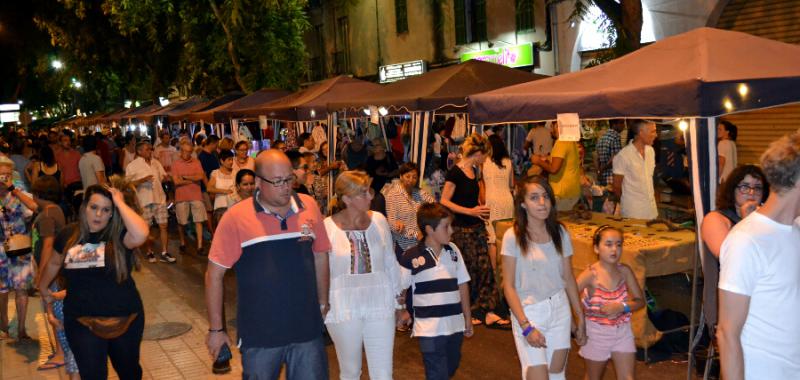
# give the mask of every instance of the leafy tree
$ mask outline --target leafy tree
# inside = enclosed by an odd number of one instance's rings
[[[588,13],[590,6],[595,5],[602,11],[605,18],[603,25],[611,40],[611,50],[609,54],[599,57],[600,62],[624,55],[641,47],[641,32],[643,23],[642,6],[641,0],[548,0],[548,4],[554,4],[569,1],[574,4],[574,10],[570,16],[570,20],[583,20]]]

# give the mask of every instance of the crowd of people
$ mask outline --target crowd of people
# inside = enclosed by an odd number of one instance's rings
[[[210,135],[160,132],[155,140],[132,133],[76,135],[68,130],[29,136],[11,133],[0,145],[0,194],[3,240],[0,250],[0,338],[8,338],[7,294],[15,292],[18,340],[29,339],[24,324],[30,289],[38,289],[58,340],[53,355],[39,367],[44,370],[65,366],[71,378],[106,379],[108,358],[120,379],[139,379],[143,375],[138,356],[146,316],[132,273],[141,262],[173,264],[184,255],[208,256],[206,290],[209,330],[207,343],[216,374],[229,370],[231,341],[223,315],[223,277],[228,268],[237,271],[237,340],[245,378],[275,378],[284,364],[289,379],[319,379],[329,377],[323,333],[333,341],[342,379],[360,379],[364,352],[372,379],[392,379],[395,331],[409,331],[418,339],[427,379],[448,379],[458,370],[462,340],[473,336],[476,324],[509,331],[519,357],[521,376],[526,379],[564,379],[572,336],[580,347],[588,379],[601,379],[610,359],[619,379],[634,379],[635,348],[630,315],[646,305],[633,270],[621,263],[624,231],[606,225],[596,228],[592,242],[598,260],[576,278],[572,270],[573,241],[557,213],[581,207],[647,220],[659,216],[654,188],[656,124],[643,120],[613,121],[596,146],[596,173],[584,173],[584,149],[579,142],[559,140],[559,129],[537,124],[525,138],[525,171],[516,166],[498,127],[454,139],[442,124],[435,127],[427,178],[420,180],[420,168],[390,142],[354,133],[329,150],[325,133],[300,133],[295,147],[280,141],[267,150],[255,151],[250,142]],[[717,206],[700,228],[713,265],[705,265],[707,318],[718,329],[724,374],[774,374],[778,378],[799,368],[790,341],[800,330],[788,315],[797,302],[797,279],[784,272],[793,264],[782,248],[798,243],[798,230],[791,223],[800,213],[800,148],[798,132],[774,143],[762,157],[761,166],[735,166],[735,125],[720,126],[720,193]],[[758,316],[780,301],[787,312],[779,324]],[[179,250],[169,251],[169,224],[178,230]],[[790,332],[783,343],[771,347],[773,329]],[[494,221],[512,219],[512,227],[499,236]],[[628,129],[627,145],[620,142],[622,130]],[[342,160],[327,160],[331,150]]]

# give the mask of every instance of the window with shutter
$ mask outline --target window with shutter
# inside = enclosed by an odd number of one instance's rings
[[[399,34],[408,32],[407,2],[407,0],[395,0],[396,31]]]

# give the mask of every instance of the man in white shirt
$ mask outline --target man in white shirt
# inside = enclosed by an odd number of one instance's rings
[[[531,128],[525,139],[525,142],[523,147],[526,152],[531,149],[533,154],[537,154],[546,156],[550,154],[554,143],[554,137],[553,139],[551,128],[544,123],[538,123]]]
[[[613,159],[613,192],[620,201],[621,207],[621,213],[622,217],[651,220],[657,218],[658,214],[654,189],[653,176],[655,165],[655,153],[652,145],[657,135],[655,123],[643,120],[634,120],[628,124],[634,140],[623,148]]]
[[[166,196],[162,187],[162,181],[168,176],[158,160],[152,159],[152,147],[149,141],[144,140],[136,144],[136,157],[125,169],[126,177],[136,188],[139,204],[142,210],[142,217],[150,224],[153,220],[159,225],[162,252],[158,260],[167,263],[175,263],[176,259],[168,253],[168,235],[167,230],[168,216],[166,206]],[[146,255],[149,262],[155,263],[157,259],[152,249],[152,244],[149,238],[142,246],[142,250]]]
[[[84,152],[80,159],[78,164],[82,183],[84,191],[90,186],[96,184],[105,185],[106,183],[105,166],[101,158],[96,154],[97,144],[97,138],[93,135],[88,135],[84,137],[82,145]]]
[[[800,130],[772,143],[761,157],[761,165],[770,186],[770,193],[763,206],[735,225],[722,244],[720,257],[721,267],[719,286],[719,317],[717,338],[720,349],[722,377],[727,380],[756,379],[797,379],[800,373],[800,319],[797,315],[800,305],[800,230],[796,220],[800,213]]]

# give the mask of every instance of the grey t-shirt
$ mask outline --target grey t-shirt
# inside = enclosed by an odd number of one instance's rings
[[[516,257],[515,285],[518,295],[523,306],[537,303],[554,295],[566,287],[563,278],[563,258],[572,256],[573,250],[570,236],[566,228],[561,227],[563,256],[558,253],[552,241],[542,244],[529,242],[528,252],[522,256],[513,228],[509,228],[504,234],[501,255]]]
[[[79,162],[79,169],[84,190],[90,186],[98,183],[97,179],[96,172],[101,171],[105,172],[105,167],[101,158],[96,153],[89,153],[83,154]]]

